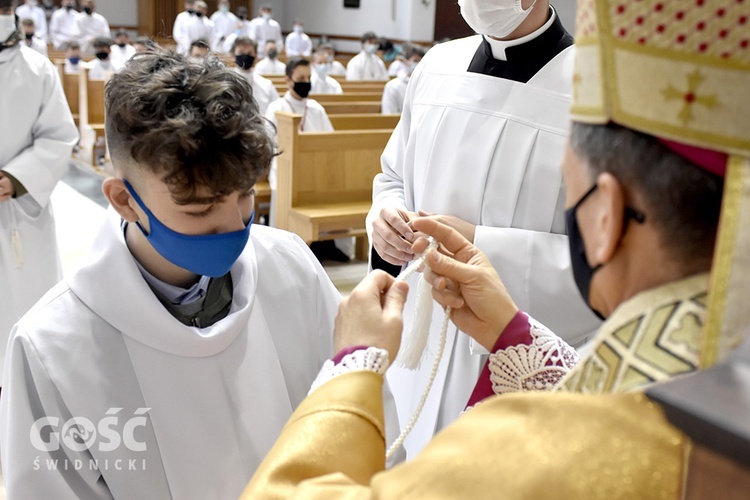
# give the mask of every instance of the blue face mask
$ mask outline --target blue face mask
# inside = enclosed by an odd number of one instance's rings
[[[127,189],[146,214],[149,220],[150,232],[146,232],[139,222],[135,223],[149,242],[160,255],[175,265],[199,275],[217,278],[225,275],[236,261],[246,246],[254,217],[254,211],[246,227],[242,230],[226,233],[206,235],[186,235],[172,230],[159,221],[146,206],[128,181],[124,180]]]

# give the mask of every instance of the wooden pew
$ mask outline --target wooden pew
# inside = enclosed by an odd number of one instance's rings
[[[310,94],[310,97],[320,102],[354,102],[358,101],[363,102],[367,102],[371,101],[380,103],[382,100],[382,91],[380,92],[357,92],[338,94]]]
[[[101,138],[105,137],[105,120],[104,87],[106,82],[103,80],[94,80],[89,78],[89,68],[82,67],[79,76],[79,128],[81,133],[81,137],[84,137],[88,128],[93,129],[95,134],[94,145]],[[97,167],[94,148],[92,148],[90,165]]]
[[[66,74],[64,70],[65,64],[65,60],[58,60],[60,59],[54,61],[59,74],[65,95],[76,125],[80,125],[80,117],[79,100],[80,96],[79,85],[79,74]]]
[[[306,243],[350,236],[357,237],[356,253],[358,259],[366,260],[368,247],[365,226],[365,218],[371,206],[372,182],[375,175],[380,172],[380,156],[393,130],[388,129],[374,130],[349,130],[330,132],[298,132],[301,116],[277,111],[279,149],[283,152],[277,159],[277,193],[275,202],[276,226],[298,234]]]
[[[335,130],[362,130],[385,129],[393,130],[400,119],[400,114],[331,114],[329,118]]]
[[[334,114],[373,114],[380,113],[382,108],[381,102],[367,101],[343,102],[333,102],[328,101],[320,103],[329,115]]]

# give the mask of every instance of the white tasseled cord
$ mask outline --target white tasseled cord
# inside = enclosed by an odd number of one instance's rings
[[[400,365],[413,370],[419,366],[426,350],[432,313],[432,306],[431,285],[421,276],[419,282],[414,326],[412,330],[412,335],[407,339],[395,361]],[[439,345],[428,382],[413,416],[392,445],[388,449],[386,455],[386,462],[401,447],[418,420],[434,383],[446,343],[447,331],[451,308],[447,307],[445,311],[445,315],[441,331]],[[437,248],[437,243],[430,237],[430,244],[426,250],[395,279],[402,282],[424,264],[426,251],[432,248]]]

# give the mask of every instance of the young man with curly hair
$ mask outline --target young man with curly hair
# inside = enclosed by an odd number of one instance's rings
[[[213,57],[197,64],[170,52],[139,53],[106,87],[106,133],[116,176],[105,180],[102,189],[112,206],[85,265],[48,292],[12,330],[0,412],[3,474],[10,498],[236,498],[297,404],[304,398],[323,361],[331,356],[333,323],[340,296],[306,245],[296,235],[253,224],[253,184],[267,170],[276,150],[247,82]]]

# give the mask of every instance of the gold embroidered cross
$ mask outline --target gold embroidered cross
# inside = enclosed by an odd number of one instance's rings
[[[660,92],[668,102],[676,99],[684,102],[678,116],[685,126],[695,118],[693,114],[693,106],[699,104],[704,106],[709,109],[719,106],[719,102],[715,94],[707,95],[699,95],[697,92],[699,87],[703,82],[705,78],[698,69],[687,75],[688,83],[688,87],[686,91],[679,90],[670,84]]]

